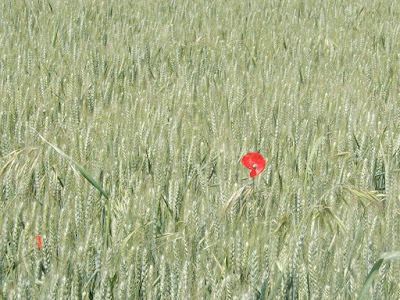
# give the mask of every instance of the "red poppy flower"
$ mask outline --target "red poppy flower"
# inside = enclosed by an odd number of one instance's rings
[[[257,153],[248,153],[242,158],[241,163],[247,168],[251,170],[250,175],[251,179],[252,178],[258,175],[264,170],[266,163],[266,159],[263,158],[261,154]]]
[[[40,236],[34,236],[38,241],[38,249],[41,249],[42,247],[42,237]]]

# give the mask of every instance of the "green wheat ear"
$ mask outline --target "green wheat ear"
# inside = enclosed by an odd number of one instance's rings
[[[82,175],[84,177],[98,190],[99,190],[102,195],[108,200],[109,200],[109,196],[104,190],[101,186],[91,175],[88,171],[83,168],[80,164],[75,161],[69,156],[66,154],[60,149],[46,140],[43,136],[38,133],[39,137],[49,145],[61,155],[65,158],[69,160],[79,171]]]
[[[378,261],[376,261],[369,273],[360,292],[358,299],[365,299],[371,285],[375,276],[376,276],[379,271],[380,266],[381,266],[384,261],[396,260],[399,261],[400,259],[400,254],[399,250],[394,252],[389,252],[382,255]]]

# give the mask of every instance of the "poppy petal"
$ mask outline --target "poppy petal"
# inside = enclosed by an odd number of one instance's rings
[[[33,236],[37,239],[38,243],[38,249],[41,249],[42,247],[42,237],[40,236]]]
[[[263,160],[263,161],[257,164],[257,168],[256,169],[257,175],[261,173],[265,168],[266,160]]]
[[[249,169],[252,169],[253,161],[251,155],[249,154],[251,153],[247,154],[243,157],[241,161],[242,165]]]

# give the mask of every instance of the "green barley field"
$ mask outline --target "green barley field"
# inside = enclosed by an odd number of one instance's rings
[[[400,298],[400,70],[400,4],[387,0],[270,0],[194,1],[184,0],[81,0],[71,1],[51,0],[19,1],[3,0],[0,8],[0,299],[394,299]],[[252,179],[240,159],[249,152],[260,152],[267,160],[265,171]]]

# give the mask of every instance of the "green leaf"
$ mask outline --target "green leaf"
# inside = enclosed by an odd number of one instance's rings
[[[390,252],[383,254],[379,260],[374,264],[366,279],[362,288],[359,295],[358,299],[365,299],[370,287],[372,284],[374,278],[377,274],[379,271],[380,266],[381,266],[384,261],[396,260],[400,261],[400,252],[396,251],[394,252]]]
[[[60,24],[60,20],[59,20],[56,25],[55,31],[53,37],[52,41],[52,45],[54,48],[57,40]]]
[[[317,152],[318,148],[322,142],[324,137],[324,134],[317,139],[312,148],[309,156],[307,160],[307,167],[306,165],[307,173],[310,174],[311,174],[311,167],[312,161]]]
[[[80,164],[75,161],[69,156],[66,154],[60,149],[46,140],[44,137],[39,134],[38,134],[40,138],[44,141],[49,145],[62,156],[70,161],[79,171],[82,175],[84,177],[97,189],[99,190],[104,197],[108,200],[109,200],[109,195],[105,192],[101,186],[91,175],[88,171],[83,168]]]

